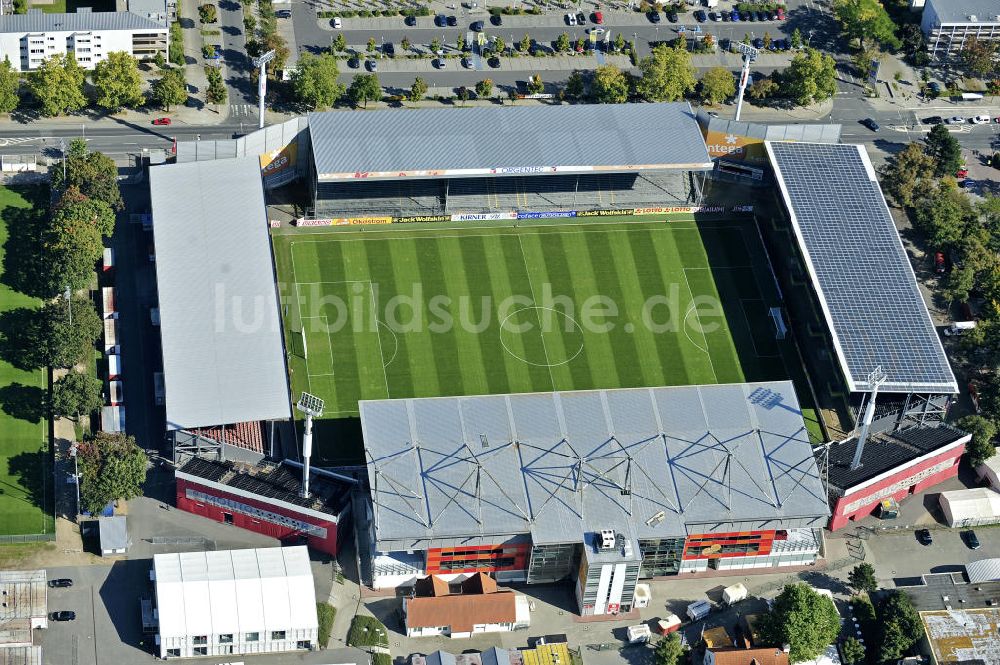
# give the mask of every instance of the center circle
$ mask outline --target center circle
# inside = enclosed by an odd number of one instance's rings
[[[558,309],[541,306],[527,306],[511,312],[499,322],[501,344],[507,353],[518,360],[532,366],[545,367],[555,367],[569,363],[582,353],[584,346],[583,329],[573,317]],[[560,331],[565,346],[564,350],[558,353],[558,357],[553,355],[553,350],[545,346],[543,333]],[[518,327],[526,327],[519,331]]]

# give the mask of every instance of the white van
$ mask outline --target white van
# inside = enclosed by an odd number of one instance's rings
[[[711,612],[712,607],[711,603],[705,600],[700,600],[688,605],[686,612],[689,617],[692,621],[696,621],[705,617]]]
[[[971,330],[975,329],[977,325],[977,321],[958,321],[942,331],[945,336],[960,336]]]

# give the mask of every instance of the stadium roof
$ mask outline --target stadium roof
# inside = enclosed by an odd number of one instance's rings
[[[958,386],[916,282],[916,278],[877,181],[875,172],[863,146],[788,142],[766,142],[766,146],[798,242],[824,314],[843,373],[852,391],[870,391],[869,375],[879,366],[886,376],[881,390],[892,392],[958,393]]]
[[[64,31],[70,32],[120,30],[162,30],[166,28],[164,24],[132,12],[102,12],[80,11],[73,13],[46,13],[37,10],[22,14],[12,14],[0,15],[0,33],[34,33]]]
[[[480,107],[457,109],[383,110],[361,113],[330,112],[310,113],[309,124],[314,161],[319,180],[510,175],[535,175],[582,172],[622,172],[659,169],[711,170],[712,164],[692,109],[688,103],[658,103],[654,104],[612,104],[506,107]]]
[[[580,542],[584,533],[612,527],[637,538],[679,536],[688,533],[780,525],[787,528],[822,525],[829,511],[792,384],[785,382],[371,401],[359,402],[373,504],[378,551],[415,548],[418,544],[459,542],[530,533],[535,543]]]
[[[290,402],[265,207],[258,158],[247,158],[157,166],[149,170],[155,243],[167,420],[168,430],[290,417]]]
[[[159,554],[153,558],[160,639],[181,638],[197,635],[240,634],[277,629],[291,631],[316,629],[318,624],[313,579],[307,548],[303,546]]]
[[[699,122],[709,131],[731,134],[739,136],[771,140],[802,141],[836,143],[840,140],[842,125],[838,124],[805,124],[801,123],[789,124],[774,124],[743,122],[714,116],[705,111],[699,111],[697,115]]]

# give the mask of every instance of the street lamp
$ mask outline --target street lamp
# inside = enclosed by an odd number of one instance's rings
[[[265,118],[266,78],[266,64],[274,60],[276,53],[274,49],[262,54],[258,57],[252,59],[253,65],[258,68],[259,121],[259,127],[261,130],[264,126]]]

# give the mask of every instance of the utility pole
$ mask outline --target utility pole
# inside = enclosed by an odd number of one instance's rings
[[[72,293],[71,289],[69,285],[66,285],[64,292],[64,297],[67,303],[68,319],[70,327],[72,327],[72,314],[71,303]]]
[[[265,117],[266,79],[266,64],[274,60],[276,52],[272,50],[252,59],[253,65],[258,68],[259,123],[259,129],[264,128]]]
[[[755,60],[759,53],[758,49],[738,41],[736,44],[737,48],[743,55],[743,66],[740,79],[735,116],[734,120],[739,121],[742,108],[744,93],[746,87],[749,79],[751,63]]]

